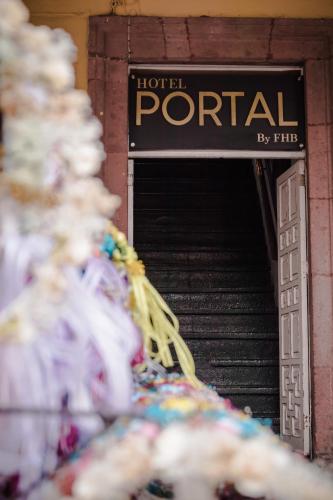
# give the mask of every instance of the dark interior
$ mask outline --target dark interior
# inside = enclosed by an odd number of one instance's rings
[[[279,375],[278,318],[271,272],[263,227],[263,221],[252,162],[247,160],[160,160],[135,160],[134,175],[134,245],[146,265],[147,274],[179,318],[181,331],[194,356],[199,378],[206,383],[213,385],[221,396],[229,398],[238,408],[250,407],[254,417],[271,419],[275,431],[279,432]]]

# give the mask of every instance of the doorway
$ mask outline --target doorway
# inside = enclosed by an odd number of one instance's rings
[[[279,379],[279,336],[278,313],[258,191],[251,160],[205,159],[182,160],[178,159],[139,159],[135,161],[134,200],[134,246],[146,264],[147,274],[180,319],[180,331],[193,353],[199,378],[205,383],[213,385],[221,396],[231,399],[236,406],[252,412],[253,416],[271,420],[274,432],[280,431]]]

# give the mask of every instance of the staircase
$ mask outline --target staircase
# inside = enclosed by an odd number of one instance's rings
[[[179,319],[181,332],[192,352],[196,363],[198,376],[204,382],[215,386],[221,396],[230,398],[237,407],[250,407],[255,417],[272,418],[274,431],[279,431],[278,320],[268,265],[261,216],[251,162],[240,160],[141,160],[135,162],[134,189],[134,245],[146,265],[147,275],[162,294]]]

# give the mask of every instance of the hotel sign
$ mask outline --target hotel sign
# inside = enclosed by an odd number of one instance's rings
[[[303,79],[299,70],[282,72],[196,73],[189,72],[177,73],[144,72],[135,70],[129,74],[129,151],[170,150],[206,150],[298,151],[303,149],[305,144]]]

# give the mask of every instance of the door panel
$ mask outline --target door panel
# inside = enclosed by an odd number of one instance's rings
[[[284,440],[305,454],[310,454],[310,429],[308,335],[307,284],[306,224],[304,172],[304,161],[297,161],[293,166],[277,179],[278,233],[278,265],[279,287],[279,319],[280,341],[280,407],[281,435]]]

